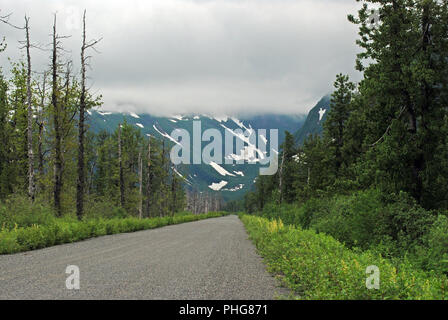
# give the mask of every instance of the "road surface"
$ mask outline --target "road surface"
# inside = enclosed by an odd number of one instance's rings
[[[208,299],[273,299],[286,293],[266,270],[261,258],[257,254],[254,246],[247,238],[247,234],[241,221],[233,215],[132,233],[105,236],[75,243],[56,246],[39,250],[11,255],[0,255],[0,299],[189,299],[193,300]],[[72,265],[79,267],[79,290],[66,288],[66,279],[71,276],[69,284],[76,284],[71,280],[73,273],[66,274],[66,267]]]

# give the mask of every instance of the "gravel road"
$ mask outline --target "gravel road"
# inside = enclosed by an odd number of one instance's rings
[[[247,234],[241,221],[235,216],[226,216],[139,232],[106,236],[75,243],[56,246],[39,250],[11,255],[0,256],[0,299],[189,299],[193,300],[208,299],[228,300],[243,299],[273,299],[279,294],[287,294],[283,289],[279,288],[275,279],[267,273],[261,258],[257,254],[254,246],[247,238]],[[80,290],[70,290],[66,288],[66,269],[68,265],[78,266],[80,273]]]

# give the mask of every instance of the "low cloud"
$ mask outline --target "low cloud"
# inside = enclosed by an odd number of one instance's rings
[[[82,9],[87,9],[87,33],[90,38],[104,37],[98,47],[100,54],[92,52],[92,68],[89,72],[92,91],[103,94],[104,109],[114,111],[131,111],[157,114],[204,113],[229,114],[271,112],[288,113],[306,113],[320,97],[331,91],[335,75],[340,72],[350,74],[357,81],[360,76],[354,69],[354,61],[358,49],[355,44],[357,29],[346,20],[347,13],[355,13],[360,4],[353,0],[219,0],[87,1],[51,1],[3,0],[2,13],[12,12],[11,22],[20,24],[25,13],[31,17],[32,37],[35,42],[49,43],[53,13],[58,11],[58,33],[73,35],[63,43],[69,51],[65,57],[73,59],[78,70]],[[0,56],[1,65],[7,70],[6,56],[20,57],[17,41],[24,38],[20,31],[3,26],[1,32],[5,35],[9,46],[7,51]],[[33,57],[33,67],[37,72],[48,68],[49,53],[35,50]]]

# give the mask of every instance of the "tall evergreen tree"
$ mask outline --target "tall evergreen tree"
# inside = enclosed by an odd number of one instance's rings
[[[349,81],[349,77],[346,75],[338,74],[334,83],[335,90],[331,97],[331,108],[324,124],[324,135],[331,147],[331,151],[334,158],[335,175],[337,176],[342,165],[344,164],[345,160],[343,156],[344,138],[344,133],[348,119],[350,115],[351,104],[354,88],[355,90],[355,84]]]
[[[446,74],[448,57],[446,46],[447,41],[446,2],[427,0],[417,1],[391,0],[381,1],[379,11],[380,23],[378,28],[369,28],[369,15],[371,10],[367,5],[378,1],[366,1],[357,18],[349,15],[349,20],[360,26],[360,39],[357,43],[365,50],[358,56],[357,65],[358,69],[364,72],[364,79],[360,86],[360,92],[368,102],[366,109],[369,128],[366,139],[374,149],[368,152],[376,154],[377,170],[375,169],[376,180],[387,190],[395,192],[402,190],[410,192],[419,202],[427,206],[435,202],[432,191],[438,189],[447,190],[445,185],[434,186],[437,180],[430,176],[441,167],[435,160],[437,147],[441,144],[443,121],[445,112],[447,80]],[[362,66],[365,59],[372,61],[367,67]]]

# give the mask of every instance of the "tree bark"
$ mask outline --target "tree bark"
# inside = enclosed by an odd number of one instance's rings
[[[28,168],[28,195],[31,201],[34,201],[35,197],[35,189],[34,166],[33,139],[33,116],[32,103],[31,80],[31,64],[30,47],[29,24],[29,18],[25,16],[26,45],[27,65],[27,77],[26,81],[27,97],[27,134]]]
[[[119,170],[119,178],[120,198],[120,204],[122,208],[124,208],[125,202],[125,195],[124,176],[123,172],[122,153],[122,149],[121,128],[121,124],[119,124],[118,131],[118,150]]]
[[[282,158],[279,175],[279,203],[282,203],[283,197],[283,171],[285,156],[285,150],[283,150]]]
[[[41,95],[41,99],[40,108],[38,115],[38,119],[37,123],[38,127],[38,169],[39,175],[38,184],[38,192],[42,192],[44,188],[44,185],[42,181],[44,174],[44,163],[43,144],[44,122],[43,110],[45,106],[46,84],[46,77],[48,73],[44,72],[43,79]]]
[[[172,181],[171,190],[172,198],[171,211],[172,216],[174,216],[176,208],[176,203],[177,199],[176,194],[176,180],[174,168],[173,167],[172,174]]]
[[[77,169],[78,173],[77,190],[76,202],[77,210],[77,216],[80,221],[84,213],[84,204],[85,182],[85,162],[84,155],[85,149],[84,145],[85,123],[86,97],[86,87],[85,83],[86,79],[86,60],[85,56],[86,44],[85,12],[85,11],[84,10],[83,21],[83,32],[82,36],[81,59],[81,89],[79,109],[78,132],[78,158]]]
[[[51,101],[53,108],[53,112],[55,136],[54,155],[55,153],[54,174],[54,204],[57,215],[60,216],[62,215],[61,201],[62,181],[62,136],[60,124],[60,108],[58,98],[58,79],[57,46],[56,21],[56,15],[54,15],[53,34],[52,64],[52,96]]]
[[[143,211],[143,168],[142,154],[140,151],[138,156],[139,168],[139,211],[139,218],[142,219]]]
[[[151,183],[152,185],[151,176],[151,139],[149,136],[148,148],[148,152],[147,156],[148,160],[147,165],[147,177],[146,196],[146,216],[150,218],[151,211],[150,213],[151,207]]]

